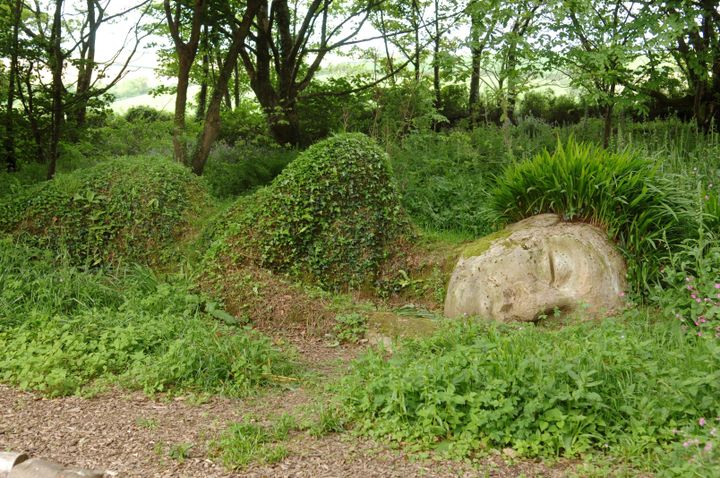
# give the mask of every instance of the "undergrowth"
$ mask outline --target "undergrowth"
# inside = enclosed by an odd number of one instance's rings
[[[247,328],[234,326],[218,305],[192,291],[190,278],[181,276],[159,277],[149,269],[142,267],[116,270],[114,275],[84,272],[54,260],[51,253],[13,244],[8,238],[0,242],[0,351],[0,380],[26,389],[37,390],[49,396],[83,393],[105,385],[117,383],[132,389],[141,389],[148,393],[192,391],[215,393],[237,396],[282,379],[296,370],[292,361],[272,345],[268,339]]]
[[[218,143],[212,150],[203,176],[209,187],[210,192],[215,196],[222,199],[237,196],[269,183],[294,159],[297,154],[295,150],[278,147],[263,146],[244,144],[231,146],[224,143]]]
[[[699,422],[709,431],[720,423],[720,341],[684,333],[672,320],[651,321],[645,313],[630,310],[624,317],[566,327],[557,331],[526,327],[470,323],[453,324],[431,338],[409,341],[388,358],[383,351],[372,351],[356,362],[350,375],[342,383],[341,392],[347,412],[363,432],[421,449],[433,449],[456,457],[471,456],[493,447],[511,447],[523,456],[574,456],[592,452],[607,452],[633,461],[650,455],[661,456],[685,443],[685,430],[695,430]],[[649,466],[663,466],[650,459]],[[715,438],[708,435],[702,445]]]

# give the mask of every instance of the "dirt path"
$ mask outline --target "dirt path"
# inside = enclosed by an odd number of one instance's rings
[[[210,457],[209,444],[229,423],[251,418],[268,419],[283,412],[297,412],[318,398],[301,386],[293,390],[276,390],[245,400],[214,397],[199,403],[190,397],[154,401],[143,394],[115,390],[90,399],[75,397],[48,399],[0,385],[0,451],[20,451],[71,466],[109,470],[122,477],[422,477],[490,476],[495,477],[565,477],[564,466],[549,468],[543,464],[529,461],[508,465],[498,456],[473,465],[449,461],[430,462],[413,460],[403,453],[373,442],[344,434],[333,434],[314,439],[306,432],[294,432],[284,443],[290,455],[278,464],[264,466],[255,465],[238,472],[230,472]],[[357,353],[358,349],[333,349],[309,355],[308,366],[322,376],[333,375],[338,363],[344,363]],[[190,449],[184,459],[171,458],[173,449]]]

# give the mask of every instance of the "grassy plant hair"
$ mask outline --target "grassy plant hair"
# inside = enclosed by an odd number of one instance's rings
[[[611,238],[615,240],[624,254],[628,264],[630,280],[639,291],[644,290],[656,277],[659,261],[667,252],[670,245],[680,242],[686,233],[687,221],[686,212],[690,203],[668,178],[660,176],[651,162],[630,151],[611,152],[594,145],[578,143],[571,138],[565,144],[559,143],[553,153],[545,151],[528,160],[511,165],[498,177],[490,195],[490,208],[500,223],[511,223],[539,213],[556,213],[568,221],[589,222],[606,230]]]

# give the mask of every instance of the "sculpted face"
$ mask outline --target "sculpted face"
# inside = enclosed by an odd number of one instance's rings
[[[593,316],[622,307],[621,294],[625,287],[625,269],[622,259],[603,231],[586,224],[561,222],[556,215],[541,215],[517,223],[480,248],[470,246],[466,255],[459,260],[449,283],[445,306],[445,316],[476,315],[500,321],[534,321],[544,314],[550,315],[556,310],[571,312],[582,308],[587,315]]]

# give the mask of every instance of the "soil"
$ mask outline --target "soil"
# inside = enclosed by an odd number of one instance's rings
[[[210,444],[229,423],[245,420],[268,421],[284,412],[305,413],[317,400],[318,385],[339,374],[362,347],[331,347],[320,338],[312,337],[289,339],[290,334],[275,340],[292,342],[315,378],[305,383],[290,384],[288,388],[269,390],[244,400],[218,397],[149,397],[142,393],[114,389],[91,398],[69,397],[52,399],[0,385],[0,451],[15,451],[52,460],[67,466],[107,470],[108,476],[131,477],[463,477],[477,476],[504,477],[565,477],[572,463],[555,463],[551,467],[541,462],[516,460],[499,453],[475,463],[421,459],[379,443],[347,433],[313,437],[306,432],[293,432],[283,444],[289,451],[288,457],[273,465],[254,464],[242,470],[227,471],[213,455]],[[189,448],[184,458],[172,458],[173,450]]]

